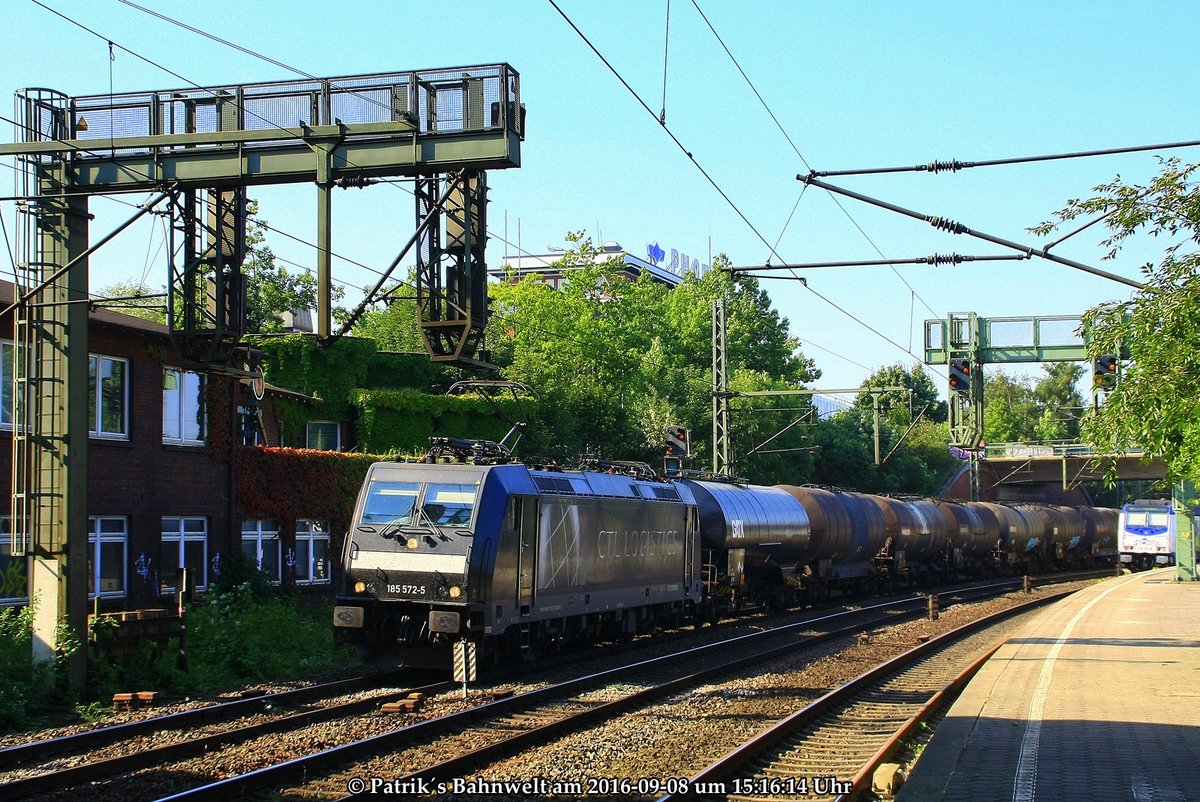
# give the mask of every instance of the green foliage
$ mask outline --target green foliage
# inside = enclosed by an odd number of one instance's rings
[[[394,454],[398,453],[415,454],[428,447],[428,438],[435,435],[500,440],[510,427],[487,401],[477,396],[455,396],[433,395],[412,390],[359,390],[354,395],[354,402],[358,409],[358,433],[360,446],[368,452]],[[496,402],[504,417],[520,421],[523,412],[510,401],[501,399]],[[536,408],[536,403],[523,404],[527,410]]]
[[[5,607],[0,609],[0,685],[6,689],[0,696],[0,728],[6,729],[22,725],[27,719],[32,699],[36,696],[36,689],[32,681],[32,624],[34,607],[30,606],[23,608]]]
[[[1108,258],[1116,257],[1129,238],[1142,232],[1166,242],[1162,261],[1141,267],[1146,286],[1134,292],[1129,300],[1102,304],[1087,311],[1084,318],[1091,356],[1128,353],[1118,383],[1098,412],[1085,418],[1083,435],[1095,449],[1110,453],[1139,448],[1166,461],[1169,479],[1200,481],[1200,397],[1195,390],[1200,383],[1200,255],[1194,248],[1200,241],[1200,191],[1193,179],[1199,165],[1183,165],[1176,159],[1162,161],[1160,174],[1146,186],[1124,183],[1120,178],[1095,188],[1096,196],[1086,200],[1072,200],[1056,215],[1061,223],[1079,217],[1106,214]],[[1038,231],[1051,231],[1058,223],[1044,223]]]
[[[874,465],[873,414],[866,410],[855,408],[837,414],[817,427],[813,439],[818,447],[811,481],[864,492],[938,494],[959,464],[949,453],[945,425],[922,420],[911,427],[898,427],[887,421],[881,422],[881,466]]]
[[[247,343],[265,353],[264,370],[266,380],[270,383],[320,398],[325,405],[320,414],[326,419],[347,420],[351,418],[353,390],[364,386],[377,354],[373,341],[355,338],[342,338],[330,344],[321,344],[315,336],[308,334],[294,334],[272,337],[247,337]],[[315,415],[310,419],[321,419]]]
[[[906,427],[917,416],[936,422],[946,422],[948,418],[947,404],[940,399],[938,391],[928,373],[920,363],[914,363],[911,369],[906,369],[902,363],[896,363],[876,371],[861,384],[860,389],[894,386],[907,388],[910,392],[893,391],[880,394],[880,412],[895,425]],[[871,393],[862,392],[855,399],[855,406],[869,410],[873,409],[873,402]]]
[[[92,661],[90,669],[96,697],[104,701],[114,692],[136,688],[153,688],[183,692],[215,692],[251,683],[295,678],[349,663],[350,655],[334,646],[331,626],[332,602],[315,604],[305,602],[291,591],[271,586],[250,560],[232,572],[244,580],[235,584],[229,571],[240,551],[234,551],[223,567],[221,580],[187,611],[186,632],[187,672],[178,669],[175,645],[163,649],[144,639],[133,652],[114,659]],[[91,706],[76,707],[80,717],[94,717],[97,711]]]
[[[293,274],[277,263],[277,258],[265,243],[266,221],[259,219],[248,222],[246,240],[247,255],[242,267],[242,273],[247,279],[247,331],[253,333],[269,333],[282,331],[282,315],[293,310],[312,310],[317,308],[317,279],[312,271],[303,271]],[[335,303],[343,297],[345,291],[339,286],[333,286],[331,302]],[[247,208],[248,215],[254,217],[258,211],[257,201],[250,201]]]
[[[985,382],[984,439],[993,442],[1070,441],[1079,438],[1084,402],[1076,386],[1083,373],[1083,367],[1073,363],[1052,363],[1043,365],[1046,375],[1036,382],[1026,376],[1015,379],[997,371]]]
[[[419,313],[415,296],[416,273],[410,273],[407,286],[396,283],[384,288],[384,293],[390,293],[390,299],[385,308],[365,311],[354,328],[355,336],[373,339],[381,350],[404,352],[425,353],[425,347],[418,330]]]
[[[310,606],[277,590],[265,595],[251,581],[211,591],[188,614],[188,655],[190,672],[182,679],[188,687],[203,690],[215,690],[252,682],[298,676],[344,664],[349,656],[335,650],[330,623],[332,612],[330,605]]]
[[[35,597],[27,607],[0,607],[0,690],[0,730],[16,729],[26,724],[35,709],[61,700],[65,694],[67,661],[80,647],[79,640],[64,621],[55,627],[54,660],[48,664],[34,665],[32,658],[33,627],[37,601]]]
[[[796,341],[788,337],[785,324],[753,279],[733,284],[720,267],[729,263],[723,255],[714,260],[714,269],[701,279],[691,276],[671,290],[644,274],[634,282],[624,275],[621,261],[608,258],[579,232],[567,236],[573,245],[553,267],[569,279],[558,290],[535,277],[491,287],[495,310],[488,335],[495,361],[501,365],[505,378],[527,384],[538,391],[542,417],[530,436],[548,448],[544,455],[570,461],[590,447],[608,457],[660,461],[665,426],[678,423],[700,433],[711,428],[711,309],[716,298],[727,297],[730,365],[752,367],[750,384],[792,388],[817,376],[811,362],[798,353]],[[703,438],[691,464],[704,465],[712,461]]]
[[[97,296],[113,300],[102,305],[115,312],[129,315],[165,325],[166,321],[166,297],[147,297],[157,293],[143,282],[123,281],[106,286],[98,291]],[[165,288],[162,288],[158,293],[165,293]]]

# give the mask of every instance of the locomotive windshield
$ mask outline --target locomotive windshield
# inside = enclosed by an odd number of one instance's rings
[[[475,485],[451,484],[431,484],[426,487],[422,508],[425,517],[434,525],[443,526],[467,525],[470,521],[475,500],[476,490]]]
[[[1166,528],[1170,525],[1169,514],[1162,509],[1134,508],[1128,508],[1126,514],[1126,527],[1142,527],[1149,526]]]
[[[406,525],[411,523],[413,510],[418,494],[419,484],[414,482],[372,482],[365,505],[361,523],[365,525],[386,524],[394,524]]]
[[[369,487],[360,526],[399,525],[466,526],[470,523],[475,503],[477,486],[472,484],[426,483],[394,481],[372,481]],[[420,499],[420,513],[414,522],[414,510]]]

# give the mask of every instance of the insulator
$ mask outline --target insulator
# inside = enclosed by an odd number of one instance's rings
[[[361,175],[343,176],[337,179],[336,184],[343,189],[354,188],[364,188],[375,183],[379,183],[379,179],[371,178]]]
[[[967,231],[967,227],[955,221],[936,216],[925,218],[934,228],[956,234],[961,234]]]
[[[972,257],[959,255],[955,253],[945,254],[935,254],[924,258],[925,263],[934,265],[947,264],[957,264],[971,260]]]
[[[924,168],[927,172],[938,173],[945,171],[950,172],[956,172],[969,165],[955,159],[948,161],[934,161],[927,164]]]

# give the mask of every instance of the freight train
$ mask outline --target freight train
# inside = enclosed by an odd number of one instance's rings
[[[926,585],[959,578],[1111,563],[1116,559],[1117,511],[1098,508],[959,502],[930,498],[898,498],[808,486],[760,486],[713,479],[662,477],[645,464],[591,461],[577,470],[515,463],[495,443],[438,438],[423,462],[375,462],[364,480],[343,552],[343,583],[333,617],[336,637],[365,651],[398,646],[405,664],[446,665],[454,641],[476,642],[485,662],[518,655],[527,659],[567,642],[626,638],[659,628],[713,621],[726,613],[752,607],[789,607],[848,591],[866,592],[909,584]]]

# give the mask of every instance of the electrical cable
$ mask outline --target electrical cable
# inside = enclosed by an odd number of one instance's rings
[[[782,259],[770,244],[708,173],[665,124],[662,128],[677,146],[684,153],[727,203],[776,257]],[[563,11],[554,0],[547,0],[550,4],[643,108],[653,117],[655,115],[645,102],[587,37]],[[803,285],[818,297],[852,320],[920,362],[924,361],[915,354],[879,332],[864,321],[831,301],[802,282]]]
[[[697,11],[745,81],[803,164],[808,168],[809,166],[807,161],[754,84],[741,66],[711,22],[695,0],[690,0]],[[851,223],[883,260],[887,258],[882,251],[835,194],[827,191],[828,195]],[[933,315],[938,315],[919,293],[911,285],[896,268],[892,266],[892,270],[901,281],[921,302]]]
[[[667,97],[668,61],[670,16],[670,0],[666,0],[666,15],[664,39],[664,56],[662,106],[658,121],[665,126]]]
[[[975,161],[962,161],[955,159],[943,161],[933,161],[922,165],[830,171],[811,171],[815,176],[828,177],[887,174],[907,172],[927,172],[931,173],[952,172],[975,167],[1003,166],[1047,161],[1064,160],[1141,152],[1156,150],[1170,150],[1200,146],[1200,140],[1188,140],[1179,142],[1132,146],[1021,157],[1014,157]]]
[[[771,244],[753,224],[720,186],[665,124],[659,123],[662,128],[676,145],[687,157],[726,202],[767,248],[774,254]],[[550,4],[636,100],[650,116],[657,121],[657,116],[639,95],[557,4],[554,0],[547,0]]]
[[[204,88],[194,82],[193,82],[176,72],[144,56],[121,45],[115,43],[93,30],[66,17],[38,0],[30,0],[37,5],[66,20],[97,37],[120,48],[151,65],[156,67],[173,76],[199,89],[203,89]],[[680,148],[693,162],[700,171],[726,200],[730,205],[755,233],[769,248],[771,248],[770,243],[767,242],[758,231],[750,222],[740,210],[700,165],[695,161],[690,152],[689,153],[672,133],[668,129],[668,133]],[[282,67],[304,75],[308,75],[306,73],[290,66],[276,61],[242,47],[208,34],[198,29],[194,29],[195,32],[213,40],[247,53],[263,59]],[[295,236],[271,227],[267,226],[268,229],[287,237],[312,247],[316,247],[315,245]],[[625,85],[635,96],[644,108],[653,115],[653,114],[641,99],[629,86],[609,64],[609,67]],[[374,273],[382,275],[379,271],[351,260],[346,259],[352,264],[356,264],[369,270]],[[167,21],[172,22],[193,31],[191,26],[171,20],[171,18],[161,17]],[[126,3],[126,4],[139,9],[160,17],[163,16],[140,7],[132,3]],[[397,284],[404,286],[414,286],[406,282],[397,280]],[[518,251],[533,256],[533,254],[527,252],[522,248],[517,248]],[[503,238],[497,236],[497,238],[511,246],[513,245]],[[87,152],[86,149],[80,148],[77,146],[72,146],[79,150]],[[558,336],[551,332],[543,330],[544,333],[550,334],[553,336]],[[593,46],[593,51],[600,55]],[[269,121],[263,120],[270,124],[274,124]],[[558,13],[562,14],[561,9]],[[587,41],[585,36],[583,40]],[[145,178],[149,178],[149,176],[144,176]],[[551,0],[552,6],[553,4],[553,0]],[[570,23],[570,19],[566,20]],[[62,141],[57,139],[54,141]],[[564,14],[564,19],[567,19]],[[573,28],[575,26],[571,23]],[[584,345],[581,342],[580,345]],[[589,41],[589,46],[591,46]],[[666,129],[664,124],[664,129]],[[582,36],[581,31],[580,34]]]

